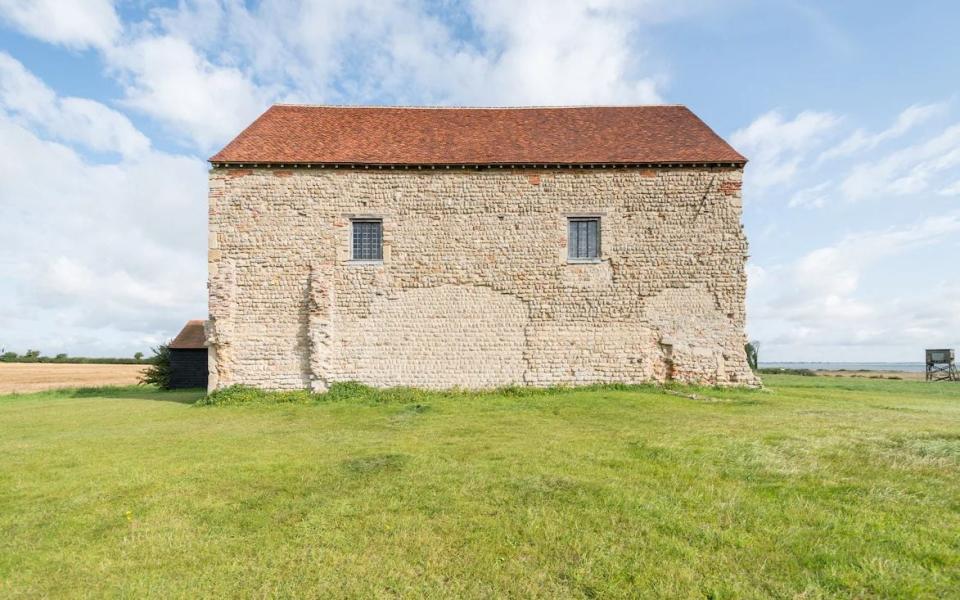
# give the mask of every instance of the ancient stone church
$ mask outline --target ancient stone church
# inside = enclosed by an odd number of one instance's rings
[[[325,389],[334,382],[357,381],[376,386],[491,388],[499,386],[671,381],[748,385],[757,383],[744,358],[744,314],[746,241],[741,224],[741,180],[746,160],[684,106],[517,108],[404,108],[277,105],[266,112],[210,160],[209,231],[209,319],[207,326],[211,390],[238,383],[270,389]]]

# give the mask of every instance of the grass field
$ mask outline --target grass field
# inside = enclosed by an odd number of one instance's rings
[[[386,400],[365,396],[318,403],[221,407],[191,406],[201,392],[160,392],[148,389],[65,391],[0,398],[0,597],[77,596],[173,597],[298,596],[327,597],[857,597],[958,597],[960,582],[960,385],[813,377],[767,376],[768,391],[696,391],[697,399],[666,394],[655,388],[495,394],[394,394]]]
[[[143,365],[129,364],[12,363],[0,363],[0,394],[16,392],[31,392],[58,388],[111,385],[136,385],[140,375],[146,367]]]

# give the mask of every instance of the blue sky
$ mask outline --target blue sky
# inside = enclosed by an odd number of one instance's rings
[[[642,0],[435,2],[389,0],[253,2],[201,0],[184,2],[0,0],[0,289],[0,348],[93,355],[129,355],[171,337],[185,320],[205,315],[206,159],[272,102],[363,104],[524,105],[683,103],[688,105],[751,160],[746,173],[744,221],[750,242],[748,330],[766,360],[919,360],[923,346],[960,346],[960,48],[956,35],[960,3],[800,2]]]

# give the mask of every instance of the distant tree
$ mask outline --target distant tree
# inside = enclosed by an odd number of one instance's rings
[[[67,359],[68,355],[65,353],[60,353],[55,356],[55,360],[59,361],[63,361]]]
[[[33,361],[39,359],[40,355],[40,351],[38,350],[28,349],[23,356],[26,360]]]
[[[748,363],[751,369],[755,370],[758,369],[758,358],[760,345],[759,341],[754,340],[749,342],[745,345],[745,351]]]
[[[134,355],[134,359],[137,361],[141,361],[143,357],[143,353],[138,351]]]
[[[18,358],[18,354],[12,351],[8,351],[3,353],[0,357],[0,360],[7,361],[11,362],[16,360]]]
[[[152,349],[154,355],[149,360],[150,366],[144,372],[139,381],[140,384],[150,384],[155,385],[163,389],[169,389],[171,372],[170,361],[170,352],[168,344],[162,344]]]

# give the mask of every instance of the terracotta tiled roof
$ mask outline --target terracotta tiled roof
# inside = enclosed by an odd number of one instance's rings
[[[664,106],[535,108],[440,108],[340,107],[277,105],[269,109],[209,161],[217,163],[435,165],[701,163],[743,163],[747,161],[685,106]]]
[[[189,320],[180,332],[169,345],[168,347],[172,349],[202,349],[206,348],[205,342],[204,320]]]

